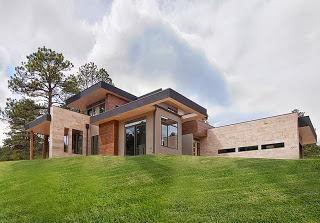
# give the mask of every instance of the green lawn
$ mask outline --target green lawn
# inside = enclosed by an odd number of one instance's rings
[[[320,222],[320,160],[283,160],[200,157],[165,155],[147,155],[134,157],[97,156],[28,161],[0,162],[0,222],[66,222],[70,221],[85,222],[180,222],[306,222]]]

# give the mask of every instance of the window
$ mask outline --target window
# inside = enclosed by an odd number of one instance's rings
[[[125,147],[126,149],[125,154],[128,155],[141,155],[146,153],[146,121],[145,116],[143,119],[135,120],[125,124],[125,132],[126,136],[125,141]]]
[[[95,116],[100,114],[104,112],[105,112],[105,103],[101,104],[100,104],[90,108],[90,109],[87,110],[87,114],[90,116]]]
[[[162,146],[167,147],[174,149],[178,149],[177,148],[178,139],[177,141],[178,134],[178,123],[175,121],[170,119],[163,116],[161,118],[161,140],[162,138],[161,144]]]
[[[261,149],[268,149],[279,148],[283,148],[284,147],[284,143],[282,142],[283,143],[268,144],[263,145],[262,144]]]
[[[218,150],[218,154],[222,154],[227,153],[235,152],[235,148],[231,148],[227,149],[222,149]]]
[[[88,115],[91,116],[93,115],[92,109],[89,109],[87,112]]]
[[[83,132],[78,130],[74,130],[73,128],[72,133],[72,153],[77,154],[82,154],[83,137]]]
[[[258,146],[248,146],[246,147],[239,147],[238,150],[239,152],[246,151],[258,150]]]
[[[64,130],[64,152],[68,152],[68,130],[66,127]]]
[[[96,136],[92,136],[91,139],[91,155],[98,155],[99,153],[99,137],[97,134]]]

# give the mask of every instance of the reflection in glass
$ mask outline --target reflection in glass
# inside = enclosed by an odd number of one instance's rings
[[[177,149],[177,145],[178,139],[177,141],[178,133],[178,123],[175,121],[170,119],[163,116],[161,118],[161,145],[167,147],[175,149]]]
[[[146,153],[146,121],[145,119],[143,120],[136,121],[129,123],[128,122],[125,126],[126,140],[126,155],[141,155]]]
[[[77,154],[82,154],[83,137],[82,131],[76,130],[73,129],[72,132],[72,153]]]
[[[146,144],[146,139],[145,124],[141,124],[143,125],[137,125],[136,128],[136,155],[140,155],[145,154]]]
[[[134,152],[135,142],[134,144],[135,140],[135,128],[134,126],[132,127],[127,127],[126,130],[126,155],[135,155]]]
[[[68,152],[68,130],[66,127],[64,130],[64,152]]]
[[[96,136],[92,136],[91,139],[91,155],[98,155],[99,153],[99,137],[97,134]]]

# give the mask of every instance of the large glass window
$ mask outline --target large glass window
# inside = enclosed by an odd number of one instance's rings
[[[66,127],[64,130],[64,152],[68,152],[68,130]]]
[[[147,120],[143,119],[142,120],[134,121],[126,124],[125,127],[125,131],[126,137],[125,141],[126,145],[126,155],[141,155],[146,153],[146,121]]]
[[[92,136],[91,139],[91,155],[98,155],[99,153],[99,137],[97,134],[96,136]]]
[[[100,114],[104,112],[105,112],[105,103],[101,104],[100,104],[96,106],[92,107],[91,108],[87,110],[87,114],[90,116],[95,116]]]
[[[74,130],[73,128],[72,133],[72,153],[77,154],[82,154],[83,144],[83,132],[78,130]]]
[[[178,124],[177,122],[166,117],[162,116],[161,119],[161,144],[162,146],[171,148],[176,149],[178,148]]]

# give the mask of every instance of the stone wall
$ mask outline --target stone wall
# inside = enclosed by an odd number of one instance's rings
[[[271,117],[258,120],[209,129],[207,133],[207,137],[201,138],[201,156],[219,156],[238,157],[261,158],[297,159],[299,158],[299,144],[298,121],[298,117],[296,113],[289,114]],[[282,143],[286,144],[284,148],[265,149],[261,150],[261,145],[265,144]],[[238,152],[238,147],[253,146],[257,145],[259,150]],[[219,149],[228,149],[231,148],[235,148],[237,152],[221,154],[217,154]]]
[[[64,157],[68,157],[86,155],[87,133],[86,124],[90,124],[90,118],[89,116],[78,113],[68,110],[52,106],[51,109],[50,137],[49,150],[49,158]],[[83,135],[82,150],[82,154],[72,154],[72,129],[82,131]],[[68,147],[67,152],[64,152],[64,134],[66,128],[68,132]],[[88,147],[90,148],[90,136],[88,140]],[[88,131],[89,137],[90,135],[90,128]]]

